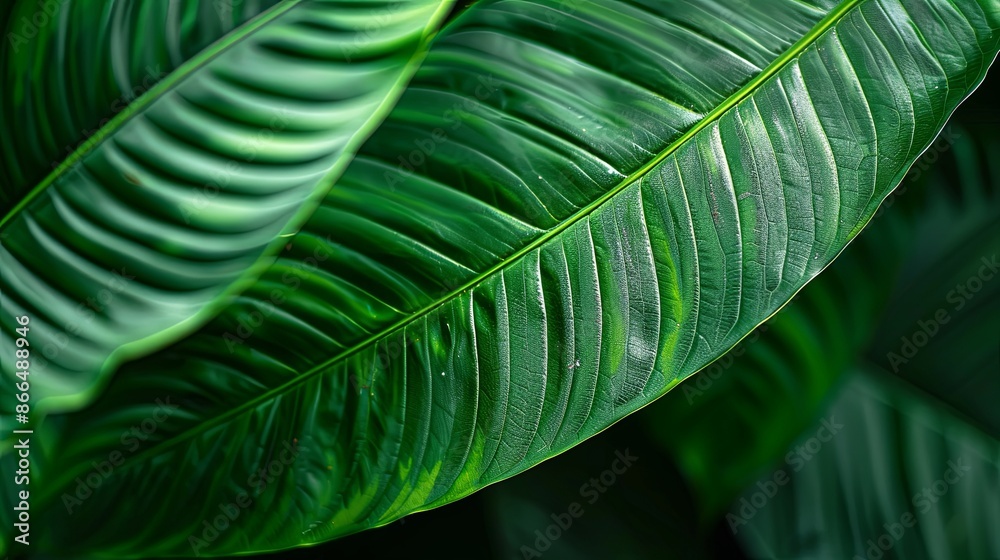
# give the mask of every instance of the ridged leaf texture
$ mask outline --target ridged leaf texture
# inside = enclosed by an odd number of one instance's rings
[[[0,134],[4,164],[0,255],[3,319],[0,346],[5,356],[13,354],[14,316],[32,316],[35,414],[81,407],[90,401],[116,366],[126,357],[158,348],[205,322],[228,297],[258,275],[335,181],[362,142],[397,99],[425,52],[429,38],[451,2],[285,1],[222,34],[259,2],[180,2],[134,5],[112,2],[53,2],[59,8],[50,18],[36,2],[19,2],[7,27],[27,44],[5,38],[2,54],[4,77],[12,86],[0,95]],[[35,36],[24,35],[24,17],[40,26]],[[13,362],[3,361],[3,372],[13,376]],[[98,121],[101,111],[118,113]]]
[[[1000,9],[994,1],[892,0],[721,2],[658,3],[605,0],[584,3],[503,1],[475,3],[441,33],[400,101],[309,219],[261,276],[201,330],[167,349],[123,366],[94,407],[53,418],[42,427],[53,443],[42,467],[48,531],[40,537],[47,547],[112,555],[213,555],[305,545],[334,538],[453,501],[565,450],[647,404],[718,357],[783,305],[842,251],[986,72],[1000,41]],[[122,431],[153,416],[166,397],[179,408],[125,456],[125,462],[77,507],[62,507],[93,461],[125,446]],[[244,492],[254,501],[239,521],[209,540],[203,525]],[[137,516],[156,531],[123,532],[119,529]],[[273,465],[276,473],[261,485],[260,469]]]

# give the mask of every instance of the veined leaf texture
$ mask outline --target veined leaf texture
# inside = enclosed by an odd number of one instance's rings
[[[566,450],[654,400],[731,348],[825,268],[859,232],[960,103],[980,83],[1000,44],[1000,6],[994,0],[699,1],[487,1],[475,3],[439,30],[445,9],[418,0],[353,43],[342,2],[282,2],[249,21],[179,68],[101,143],[72,163],[73,172],[34,188],[4,221],[4,308],[6,316],[29,312],[53,326],[60,302],[78,300],[49,267],[101,282],[95,271],[121,263],[136,272],[97,341],[74,339],[89,360],[52,361],[51,413],[37,428],[47,442],[38,476],[45,480],[35,502],[47,518],[40,545],[55,550],[118,556],[222,555],[319,543],[453,501]],[[291,105],[290,123],[263,146],[250,168],[183,227],[182,203],[192,184],[220,169],[247,128],[266,127],[272,108]],[[124,462],[85,499],[66,500],[99,460],[118,450]],[[255,511],[209,539],[203,524],[245,494]],[[167,416],[132,447],[122,430]],[[147,529],[122,532],[137,517]]]

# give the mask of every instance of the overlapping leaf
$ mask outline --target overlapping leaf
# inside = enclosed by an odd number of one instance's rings
[[[863,0],[833,6],[776,0],[748,5],[691,2],[683,11],[653,3],[603,2],[488,2],[473,6],[441,36],[404,97],[323,204],[264,275],[205,329],[163,352],[126,366],[94,407],[45,426],[61,435],[45,469],[48,491],[43,496],[59,529],[43,536],[47,546],[113,554],[210,554],[279,548],[326,540],[452,501],[565,450],[662,394],[730,348],[824,268],[858,232],[987,68],[997,49],[1000,14],[989,2]],[[121,430],[156,415],[157,398],[180,407],[126,454],[123,464],[80,504],[72,502],[75,482],[93,459],[121,449]],[[207,532],[205,523],[242,495],[253,501],[226,530]],[[115,527],[126,521],[90,513],[126,511],[159,530],[124,533]]]
[[[18,34],[23,19],[47,23],[25,42],[5,41],[4,74],[11,86],[3,91],[0,129],[4,155],[3,218],[0,222],[3,320],[0,350],[11,356],[15,316],[31,316],[34,413],[78,407],[89,401],[122,358],[163,344],[207,319],[227,295],[255,276],[313,208],[397,98],[423,56],[429,37],[451,3],[446,1],[371,2],[287,0],[203,48],[197,49],[264,5],[258,2],[159,2],[141,6],[120,3],[50,2],[59,10],[42,20],[31,15],[42,4],[18,3],[8,26]],[[95,131],[103,112],[121,111]],[[3,372],[13,375],[13,364],[5,359]]]
[[[102,126],[163,79],[219,39],[276,4],[278,0],[258,0],[129,4],[104,0],[85,2],[63,0],[50,2],[11,2],[3,27],[5,40],[0,49],[5,88],[0,93],[4,126],[0,132],[2,167],[0,171],[0,208],[5,216],[37,185],[75,151],[90,142],[97,143],[108,133],[99,133]]]

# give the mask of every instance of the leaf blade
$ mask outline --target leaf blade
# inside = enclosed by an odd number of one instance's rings
[[[912,115],[912,101],[884,91],[879,76],[901,91],[909,78],[877,63],[890,53],[872,28],[907,30],[889,20],[880,6],[899,4],[871,0],[846,12],[836,25],[770,77],[760,89],[694,135],[654,169],[543,244],[510,260],[467,292],[448,290],[450,299],[381,336],[368,335],[364,304],[337,293],[350,285],[337,280],[335,266],[396,279],[403,294],[417,294],[410,306],[385,304],[405,316],[435,286],[378,266],[387,254],[412,258],[413,269],[455,278],[467,265],[423,239],[379,231],[357,251],[322,232],[357,227],[340,208],[323,207],[292,243],[292,252],[234,307],[198,335],[157,358],[124,370],[95,410],[124,410],[133,419],[150,410],[143,404],[165,394],[183,394],[189,416],[165,426],[85,507],[124,497],[161,461],[180,466],[179,478],[194,481],[214,498],[238,492],[247,473],[270,460],[270,451],[295,438],[304,447],[294,465],[258,496],[261,504],[291,512],[278,528],[263,514],[214,541],[212,551],[237,550],[252,536],[262,548],[308,544],[389,522],[400,515],[446,503],[512,475],[600,431],[660,395],[731,347],[824,268],[861,228],[986,67],[975,58],[926,72],[952,89],[933,94],[914,132],[904,131],[893,117]],[[783,207],[786,192],[791,199],[783,227],[766,228],[796,249],[789,260],[785,248],[766,250],[774,258],[762,264],[727,251],[756,254],[769,245],[763,227],[746,231],[748,249],[736,221],[763,223],[755,197]],[[852,126],[870,132],[829,144],[847,163],[804,155],[806,142],[822,147],[815,125],[829,125],[842,105],[854,106]],[[847,176],[863,170],[839,204],[824,205],[824,195],[800,170],[821,163]],[[329,196],[385,210],[371,201],[403,193],[346,185]],[[809,89],[819,112],[799,103],[808,84],[828,84],[847,67],[861,75],[845,86]],[[755,168],[749,197],[735,191],[729,160]],[[76,443],[69,428],[61,458],[75,464],[94,451],[94,442]],[[283,286],[282,275],[311,258],[311,266],[280,303],[271,294]],[[988,51],[996,52],[996,14],[989,24],[968,27]],[[873,151],[875,131],[910,149],[894,156]],[[138,370],[193,372],[182,378],[159,375],[155,386],[138,383]],[[526,196],[526,223],[544,225],[549,217]],[[114,543],[115,536],[92,526],[87,536],[95,549]],[[745,263],[756,290],[731,293]],[[865,86],[885,93],[884,105],[861,106]],[[213,442],[244,441],[237,463]],[[87,422],[87,433],[112,432],[114,424],[98,425],[96,412]],[[176,530],[191,535],[210,505]],[[144,544],[181,554],[184,545],[155,540]],[[229,355],[219,341],[249,331]],[[818,214],[826,231],[834,239],[817,239],[811,230]],[[373,320],[376,329],[393,324],[394,311]],[[739,131],[752,123],[753,139],[772,138],[766,148]],[[329,301],[354,301],[347,312],[329,308]],[[329,348],[346,348],[337,362],[327,364]],[[224,395],[210,393],[212,381],[228,386]],[[372,342],[352,350],[350,335]],[[489,243],[492,231],[484,229],[473,240]],[[935,17],[904,23],[935,27]],[[206,465],[225,465],[222,473],[206,473]],[[766,271],[778,276],[771,294]],[[359,157],[355,164],[384,170]],[[838,223],[842,207],[851,218]],[[293,328],[296,338],[277,336]],[[389,217],[402,224],[402,211]],[[472,116],[469,127],[484,123]]]
[[[2,305],[8,317],[30,314],[35,319],[34,342],[44,349],[33,365],[39,374],[33,391],[38,414],[81,407],[93,399],[118,363],[158,348],[199,326],[264,270],[292,233],[297,230],[373,128],[387,112],[418,65],[449,2],[359,5],[348,2],[303,3],[286,1],[194,57],[120,113],[6,216],[0,256],[4,266]],[[14,323],[4,320],[2,348],[12,348]],[[368,17],[379,17],[380,26],[372,32],[356,26]]]

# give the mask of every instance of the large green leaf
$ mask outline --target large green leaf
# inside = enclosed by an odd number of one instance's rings
[[[0,102],[0,137],[4,160],[0,256],[3,318],[0,352],[13,355],[14,316],[31,316],[34,413],[77,407],[90,400],[108,373],[125,357],[161,345],[204,322],[226,298],[261,271],[309,213],[347,165],[357,148],[393,105],[424,54],[430,36],[446,12],[450,1],[374,2],[287,0],[200,50],[193,48],[227,31],[235,9],[223,2],[158,2],[140,6],[117,2],[52,2],[59,9],[51,17],[33,0],[17,4],[7,26],[25,45],[8,36],[2,52],[5,86]],[[98,114],[121,110],[96,131]],[[3,360],[3,373],[13,375],[13,361]],[[239,4],[238,15],[258,3]],[[40,27],[33,37],[24,22]]]
[[[713,521],[742,489],[787,452],[792,442],[816,420],[829,396],[829,389],[866,354],[889,371],[894,364],[889,352],[901,353],[902,339],[913,337],[913,326],[934,316],[938,309],[948,307],[948,322],[980,321],[997,314],[988,286],[966,311],[958,314],[946,297],[960,295],[954,288],[978,273],[1000,239],[1000,174],[988,167],[1000,154],[992,129],[979,127],[968,116],[961,127],[951,127],[912,174],[921,181],[894,196],[892,211],[878,218],[840,260],[756,334],[645,413],[650,433],[675,455],[698,500],[704,520]],[[1000,383],[987,363],[997,358],[979,350],[996,346],[997,328],[958,329],[942,324],[938,352],[921,355],[909,365],[907,379],[969,412],[999,435],[994,400],[1000,393]],[[963,364],[946,376],[938,375],[948,364]],[[930,173],[921,173],[937,160],[943,161]],[[684,431],[662,428],[683,425]],[[975,355],[984,363],[969,361]],[[719,423],[729,428],[718,432]]]
[[[499,536],[493,547],[500,558],[573,558],[585,553],[594,556],[660,557],[664,548],[680,559],[707,557],[706,545],[718,545],[734,533],[725,515],[744,490],[760,491],[755,482],[774,478],[775,464],[818,431],[817,417],[833,415],[838,423],[846,419],[841,411],[826,411],[833,389],[865,352],[891,370],[886,354],[921,319],[933,315],[954,285],[979,271],[981,254],[1000,239],[1000,168],[1000,143],[996,138],[992,102],[1000,82],[988,79],[991,84],[962,106],[930,150],[913,166],[904,187],[897,189],[865,230],[826,271],[802,290],[797,297],[731,351],[645,409],[579,447],[512,480],[484,490],[484,502]],[[1000,395],[996,351],[998,331],[985,317],[999,317],[989,285],[950,319],[926,349],[897,373],[913,383],[939,382],[929,391],[952,402],[985,426],[997,423],[994,403]],[[599,496],[582,495],[583,486],[612,466],[616,452],[626,449],[640,460]],[[766,548],[771,539],[786,542],[781,519],[755,535],[752,550],[763,557],[801,558],[804,550],[774,552]],[[573,501],[581,505],[584,514],[569,521],[561,515]],[[913,375],[945,363],[953,364],[946,375]],[[850,543],[850,535],[834,533],[823,538]],[[814,514],[800,506],[787,516]],[[919,457],[907,457],[903,468],[918,464]],[[732,553],[717,551],[709,557],[729,557]],[[880,465],[876,457],[866,467]],[[847,522],[833,514],[838,525]],[[744,527],[736,520],[737,535]],[[893,456],[888,465],[901,463]]]
[[[817,5],[788,0],[753,3],[688,2],[683,11],[652,3],[485,2],[471,7],[442,34],[397,107],[277,261],[230,306],[198,333],[156,355],[124,366],[94,407],[48,421],[38,435],[48,443],[38,470],[44,482],[38,501],[51,528],[40,535],[42,548],[127,555],[220,554],[317,543],[452,501],[561,452],[656,398],[733,346],[825,267],[859,231],[958,104],[982,78],[997,49],[1000,14],[993,3],[869,0]],[[77,479],[115,450],[125,455],[121,465],[77,505]],[[253,503],[217,535],[205,524],[241,495]],[[163,418],[145,440],[125,443],[121,432],[150,418]],[[156,407],[167,398],[179,407],[167,417]],[[274,478],[260,485],[259,469],[274,466]],[[136,517],[153,530],[124,531]]]
[[[987,434],[998,434],[995,402],[1000,396],[998,323],[1000,283],[985,285],[959,309],[954,309],[960,292],[954,288],[985,270],[982,257],[1000,244],[1000,150],[992,101],[1000,83],[996,80],[961,108],[934,146],[915,164],[904,187],[896,190],[873,221],[831,266],[771,319],[727,354],[648,407],[583,445],[502,485],[485,489],[485,502],[499,536],[494,546],[500,558],[603,556],[658,557],[669,547],[672,557],[699,558],[736,531],[757,558],[848,558],[854,541],[850,528],[876,539],[884,530],[864,508],[836,504],[837,481],[850,480],[859,504],[893,486],[901,473],[942,461],[931,454],[896,455],[896,446],[864,450],[852,439],[868,430],[870,417],[859,423],[857,413],[844,408],[853,399],[865,401],[875,394],[887,402],[925,401],[946,417],[936,421],[965,434],[979,426]],[[824,447],[821,471],[808,473],[809,486],[785,498],[776,515],[762,514],[764,522],[741,518],[740,493],[749,500],[771,483],[779,467],[790,476],[796,468],[811,468],[795,455],[829,418],[846,425],[844,457],[835,463]],[[898,365],[900,378],[924,387],[924,394],[871,378],[852,380],[830,410],[831,392],[864,353],[891,371],[888,351],[900,352],[901,337],[909,338],[944,305],[950,316],[916,357]],[[927,551],[950,557],[988,557],[981,551],[941,539],[941,518],[923,518],[929,540],[908,536],[907,552],[886,557],[918,557]],[[587,490],[626,447],[640,465],[603,482],[614,481],[598,496]],[[910,418],[911,407],[904,406],[895,431],[920,431],[929,418]],[[976,529],[978,504],[951,504],[956,517]],[[978,436],[967,442],[951,441],[990,453],[989,439]],[[887,417],[871,431],[896,438]],[[582,505],[582,516],[570,519],[562,515],[573,501]],[[897,523],[886,507],[874,504],[886,522]],[[801,529],[797,536],[786,529],[797,524]],[[878,403],[867,403],[864,408],[878,410]],[[947,419],[954,409],[965,414]],[[731,557],[719,551],[710,557]]]

